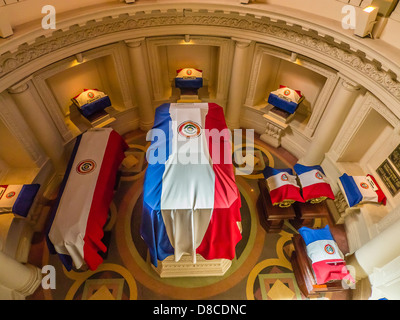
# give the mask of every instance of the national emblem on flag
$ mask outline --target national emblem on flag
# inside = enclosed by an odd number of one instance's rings
[[[320,229],[312,229],[305,227],[300,228],[298,231],[305,242],[307,254],[311,261],[317,284],[323,284],[333,280],[340,280],[345,279],[354,282],[346,266],[346,262],[344,261],[344,257],[332,235],[328,225]]]
[[[181,123],[178,128],[178,133],[182,136],[186,138],[194,138],[198,137],[201,133],[201,126],[195,122],[191,121],[185,121]]]

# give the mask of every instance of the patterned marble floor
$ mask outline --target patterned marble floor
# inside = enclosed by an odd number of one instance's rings
[[[103,263],[96,271],[66,271],[57,257],[49,254],[42,235],[36,233],[32,246],[30,262],[40,267],[44,265],[53,265],[56,270],[56,289],[39,289],[27,299],[36,300],[167,300],[173,299],[190,300],[212,299],[233,300],[305,300],[297,285],[290,262],[290,256],[293,249],[291,239],[296,230],[286,220],[281,233],[268,233],[260,226],[256,205],[258,194],[257,180],[266,164],[278,168],[291,167],[298,161],[285,150],[273,148],[255,138],[254,155],[258,161],[251,175],[237,175],[237,183],[242,199],[242,239],[236,247],[236,256],[230,268],[223,276],[212,277],[160,278],[150,264],[146,245],[140,237],[139,230],[141,217],[143,180],[146,167],[145,151],[149,145],[143,132],[135,131],[124,136],[129,145],[128,154],[133,154],[138,161],[133,167],[122,169],[119,185],[110,208],[110,214],[105,230],[109,238],[108,250]],[[346,300],[350,298],[347,293],[329,293],[318,296],[312,299],[325,299]],[[315,227],[322,226],[327,222],[317,218],[314,222]],[[244,151],[245,145],[239,145],[232,149],[236,152]]]

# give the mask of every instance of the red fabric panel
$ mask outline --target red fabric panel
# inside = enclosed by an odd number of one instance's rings
[[[301,202],[305,202],[300,193],[300,188],[293,185],[284,185],[280,187],[269,191],[270,196],[272,204],[274,204],[289,200],[291,200]]]
[[[334,201],[335,197],[331,188],[329,184],[325,183],[318,183],[316,184],[311,185],[302,188],[303,199],[306,201],[322,197],[326,197],[332,199]]]
[[[312,267],[315,274],[317,284],[323,284],[328,282],[332,280],[339,280],[346,279],[351,280],[353,283],[354,281],[349,272],[344,261],[339,259],[334,259],[330,260],[325,260],[318,262],[312,264]],[[334,262],[338,263],[335,266]]]
[[[241,205],[241,200],[239,192],[235,182],[234,169],[232,163],[232,149],[230,135],[228,131],[220,135],[218,140],[212,138],[213,134],[212,129],[216,129],[215,134],[219,135],[222,130],[227,130],[223,110],[220,106],[214,103],[209,103],[209,107],[205,122],[205,126],[209,151],[213,162],[213,169],[215,173],[215,185],[214,208],[208,229],[201,243],[196,252],[201,255],[206,259],[217,259],[224,258],[232,260],[235,255],[235,247],[242,237],[236,221],[241,221],[240,209]],[[219,154],[214,151],[218,150]]]
[[[378,189],[376,192],[378,196],[378,202],[384,204],[382,205],[386,205],[386,201],[387,199],[385,195],[382,190],[378,184],[376,180],[372,175],[368,174],[366,175],[371,178],[375,184]]]
[[[110,205],[113,197],[117,171],[121,163],[125,156],[124,153],[128,146],[121,136],[117,132],[113,131],[110,134],[104,157],[94,193],[91,207],[89,213],[84,240],[84,258],[88,266],[92,270],[96,270],[99,265],[103,262],[103,258],[97,253],[100,251],[106,252],[107,248],[101,241],[104,235],[103,228],[106,222]]]

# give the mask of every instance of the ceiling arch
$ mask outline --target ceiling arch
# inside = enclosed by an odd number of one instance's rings
[[[59,29],[47,35],[39,35],[38,31],[10,40],[6,47],[10,50],[0,55],[0,67],[1,91],[47,65],[80,52],[108,44],[133,38],[169,35],[183,35],[182,29],[186,33],[200,35],[210,35],[224,37],[239,37],[276,46],[310,57],[335,69],[344,74],[348,74],[356,81],[374,93],[389,106],[394,105],[400,101],[400,82],[397,80],[400,74],[400,67],[388,59],[382,54],[343,34],[306,21],[270,12],[253,11],[221,5],[217,8],[208,9],[198,4],[179,6],[166,4],[160,10],[154,10],[154,6],[137,6],[127,9],[97,13],[93,16],[88,15],[58,22]]]

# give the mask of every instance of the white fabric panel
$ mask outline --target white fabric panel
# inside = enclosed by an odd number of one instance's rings
[[[284,172],[277,174],[266,179],[268,184],[269,190],[273,190],[283,186],[286,185],[293,185],[297,187],[299,187],[296,180],[296,177],[285,172]]]
[[[325,175],[322,174],[321,171],[315,169],[301,174],[299,176],[301,183],[302,188],[319,183],[329,183]],[[322,177],[321,178],[317,178],[317,173],[318,175],[318,177]]]
[[[298,103],[301,98],[301,97],[295,90],[285,87],[284,88],[280,88],[276,90],[271,92],[271,93],[276,95],[285,100],[290,101],[296,103]]]
[[[179,209],[177,210],[162,210],[163,219],[166,226],[167,233],[172,245],[174,248],[175,261],[179,261],[181,257],[184,253],[188,253],[192,255],[193,263],[196,263],[196,255],[195,253],[197,248],[201,243],[206,232],[212,215],[212,209],[199,209],[195,210],[189,209]]]
[[[202,72],[199,71],[193,68],[183,68],[177,75],[177,77],[182,78],[202,78]]]
[[[367,179],[367,177],[363,176],[353,176],[353,178],[360,192],[363,197],[362,202],[366,202],[370,201],[374,202],[378,202],[378,196],[373,187],[371,186],[370,181],[372,179]]]
[[[89,214],[96,185],[103,159],[109,136],[112,129],[98,129],[88,131],[83,135],[67,182],[51,229],[49,233],[49,237],[57,252],[70,255],[77,268],[80,268],[84,262],[83,255],[84,238]],[[95,162],[95,168],[87,174],[79,174],[77,170],[78,166],[83,160],[91,160]],[[99,137],[100,134],[105,137]],[[79,197],[80,193],[83,196]]]
[[[172,143],[172,152],[165,165],[165,171],[163,177],[163,181],[161,201],[161,209],[173,210],[178,209],[212,209],[214,204],[214,194],[215,176],[208,151],[208,147],[204,131],[197,138],[187,139],[178,134],[178,126],[185,121],[192,120],[204,128],[205,117],[208,111],[208,104],[171,104],[170,111],[172,122],[172,130],[173,134]]]
[[[326,260],[337,259],[343,259],[343,255],[334,240],[317,240],[307,245],[306,249],[307,251],[307,255],[309,256],[313,263],[322,261]],[[334,250],[333,254],[328,254],[326,250],[325,251],[326,246],[331,246]]]
[[[208,108],[208,103],[198,104],[170,104],[170,114],[172,122],[172,151],[166,163],[163,178],[161,201],[161,210],[168,235],[175,252],[175,261],[179,260],[183,253],[192,254],[194,263],[196,258],[195,251],[200,244],[209,225],[214,205],[215,174],[213,170],[208,148],[206,137],[203,131]],[[178,132],[179,126],[187,121],[192,121],[201,127],[200,135],[190,138],[182,137]]]
[[[91,89],[83,92],[76,97],[74,98],[80,107],[87,104],[97,100],[106,96],[106,94],[100,91],[96,90],[91,90]]]

